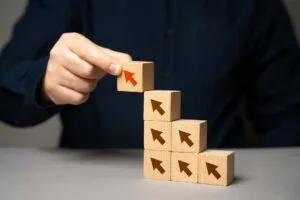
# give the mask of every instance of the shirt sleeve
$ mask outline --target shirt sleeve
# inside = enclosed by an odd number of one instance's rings
[[[252,70],[250,74],[251,80],[249,86],[247,114],[254,124],[255,130],[259,135],[263,146],[296,146],[300,145],[300,69],[300,53],[299,46],[297,42],[296,35],[289,16],[285,6],[281,0],[257,0],[255,27],[253,31],[253,43],[254,45]]]
[[[21,126],[29,126],[34,125],[46,120],[59,111],[61,107],[53,105],[42,106],[37,99],[38,94],[46,69],[50,50],[63,32],[80,32],[80,25],[79,16],[75,7],[74,8],[75,1],[69,0],[30,0],[24,13],[16,24],[13,31],[11,39],[6,45],[0,55],[0,120],[12,125]]]

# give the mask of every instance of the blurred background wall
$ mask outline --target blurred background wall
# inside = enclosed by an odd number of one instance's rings
[[[31,128],[19,129],[10,127],[0,122],[0,146],[20,146],[24,147],[28,146],[33,147],[56,147],[59,138],[60,124],[57,116],[38,126]],[[10,37],[11,32],[14,24],[18,18],[22,13],[26,5],[27,0],[0,0],[0,50]]]
[[[61,126],[57,115],[48,121],[38,126],[31,128],[25,128],[19,129],[8,126],[0,122],[0,146],[19,146],[24,147],[28,146],[33,147],[56,147],[59,140],[59,134]],[[7,42],[10,37],[11,31],[14,24],[18,18],[22,13],[27,2],[27,0],[0,0],[0,49]],[[285,0],[297,32],[298,37],[300,42],[300,0]]]

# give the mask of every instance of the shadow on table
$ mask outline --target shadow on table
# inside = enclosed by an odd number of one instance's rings
[[[233,186],[236,185],[242,184],[249,181],[250,179],[247,177],[239,175],[236,175],[234,179],[234,180],[231,185]]]

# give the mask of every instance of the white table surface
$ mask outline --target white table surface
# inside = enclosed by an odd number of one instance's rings
[[[119,150],[111,151],[89,150],[68,150],[0,148],[0,200],[85,200],[120,199],[141,200],[146,199],[153,200],[190,199],[200,200],[204,199],[215,200],[240,200],[244,199],[259,200],[300,200],[300,148],[236,150],[236,181],[231,185],[227,187],[163,181],[143,180],[143,153],[139,150]]]

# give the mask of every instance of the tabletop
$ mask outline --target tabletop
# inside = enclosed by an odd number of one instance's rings
[[[143,151],[139,150],[76,150],[40,149],[0,148],[0,199],[11,200],[71,200],[128,199],[132,200],[155,199],[171,200],[176,199],[195,199],[225,200],[246,199],[298,200],[300,196],[300,175],[298,171],[300,167],[300,148],[256,149],[249,149],[235,150],[236,156],[235,167],[236,180],[228,187],[176,182],[147,180],[143,179]]]

